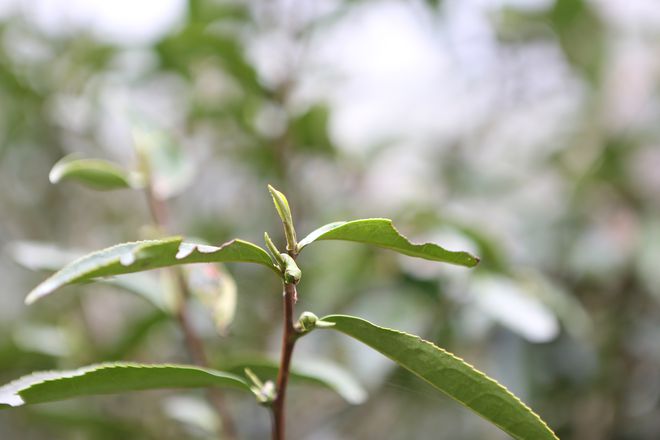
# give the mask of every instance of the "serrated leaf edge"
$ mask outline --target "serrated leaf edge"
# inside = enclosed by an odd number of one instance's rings
[[[124,246],[135,245],[127,253],[97,266],[95,270],[101,269],[114,264],[117,262],[127,267],[134,263],[139,253],[153,245],[160,245],[177,244],[177,249],[174,259],[181,260],[191,257],[197,252],[200,254],[212,254],[218,252],[235,243],[241,243],[245,245],[251,246],[264,252],[271,264],[267,264],[260,262],[254,262],[268,267],[279,275],[280,271],[272,262],[267,252],[260,247],[250,242],[239,239],[233,239],[219,246],[210,246],[201,244],[189,243],[183,242],[183,237],[179,236],[174,236],[156,240],[147,240],[128,242],[117,244],[85,255],[80,257],[53,274],[33,289],[25,299],[25,303],[29,305],[35,302],[39,299],[51,293],[58,288],[76,282],[72,280],[59,285],[53,288],[49,282],[57,277],[63,270],[76,265],[87,259],[91,259],[101,254],[110,252],[114,249]],[[181,249],[181,245],[186,245],[186,249]]]
[[[298,252],[308,245],[318,240],[324,240],[322,236],[336,229],[349,223],[354,223],[376,221],[381,221],[386,222],[389,227],[401,238],[409,245],[415,248],[427,246],[437,247],[451,254],[465,256],[472,261],[466,265],[469,267],[474,267],[480,262],[480,258],[465,251],[455,251],[447,249],[435,243],[430,242],[420,243],[414,243],[406,236],[399,231],[393,223],[393,220],[386,218],[367,218],[348,221],[340,221],[329,223],[313,231],[304,238],[298,244]],[[361,240],[348,240],[355,242],[372,245],[396,251],[397,249],[386,246],[377,245],[367,241]],[[461,264],[459,263],[448,262],[455,264]],[[326,228],[325,231],[321,229]]]
[[[106,362],[87,366],[72,370],[48,370],[30,373],[1,386],[0,389],[8,389],[13,385],[17,385],[35,375],[47,375],[52,374],[58,376],[46,378],[31,383],[27,386],[18,389],[10,396],[18,399],[16,404],[10,401],[4,402],[0,401],[0,406],[4,404],[13,407],[21,406],[27,404],[20,394],[36,386],[51,382],[56,382],[61,380],[84,376],[90,373],[106,369],[165,369],[169,368],[186,369],[194,371],[201,371],[214,376],[228,378],[243,384],[248,391],[250,386],[243,378],[232,373],[227,373],[208,368],[182,364],[150,364],[127,362]]]
[[[468,367],[479,376],[498,385],[502,390],[516,401],[543,426],[553,435],[556,440],[560,440],[554,432],[541,417],[537,414],[506,387],[497,381],[476,368],[473,365],[456,355],[419,336],[402,331],[374,324],[367,320],[347,315],[341,315],[335,314],[323,317],[322,320],[334,317],[346,317],[352,319],[357,319],[367,323],[379,329],[399,334],[405,336],[414,338],[430,346],[444,354],[462,363]],[[443,390],[438,387],[406,366],[401,364],[391,357],[386,354],[374,349],[397,364],[409,371],[435,388],[438,389],[471,411],[476,412],[464,402],[454,398]],[[507,432],[504,428],[491,420],[489,421]],[[333,327],[328,328],[344,333],[340,329]]]

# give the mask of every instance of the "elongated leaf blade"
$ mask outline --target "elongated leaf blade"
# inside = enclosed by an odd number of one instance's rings
[[[323,387],[335,392],[347,402],[355,405],[363,403],[367,397],[367,392],[347,370],[332,362],[325,360],[306,360],[302,362],[294,362],[290,372],[290,378],[293,383],[309,384]],[[244,368],[252,370],[261,380],[276,380],[279,368],[279,363],[268,359],[258,358],[246,359],[235,362],[229,367],[223,366],[223,370],[239,375],[244,374]]]
[[[336,324],[328,329],[339,331],[360,341],[381,353],[478,414],[496,425],[515,439],[524,440],[559,440],[544,422],[534,412],[503,386],[454,355],[414,335],[378,326],[360,318],[342,315],[332,315],[322,319]]]
[[[89,253],[78,250],[70,250],[62,249],[50,243],[27,241],[10,242],[7,247],[8,253],[16,263],[33,271],[58,271],[68,264]],[[162,310],[170,310],[160,290],[160,285],[155,274],[147,273],[135,273],[119,278],[108,278],[99,280],[140,296]]]
[[[26,303],[30,304],[65,285],[92,280],[96,278],[112,276],[183,264],[196,263],[235,262],[250,262],[265,265],[279,274],[279,270],[274,265],[269,255],[261,247],[245,241],[236,239],[217,247],[183,242],[181,237],[171,237],[171,238],[124,243],[89,254],[69,264],[54,274],[32,290],[26,299]]]
[[[390,249],[409,256],[470,267],[477,265],[480,259],[466,252],[449,251],[434,243],[413,244],[394,227],[390,219],[378,218],[357,220],[346,222],[334,222],[321,227],[311,233],[298,243],[298,252],[314,241],[325,240],[341,240],[357,242],[374,245],[380,247]]]
[[[66,156],[54,165],[50,172],[49,177],[51,183],[57,183],[66,180],[74,180],[93,188],[100,190],[110,190],[126,188],[135,188],[141,186],[139,179],[116,164],[102,159],[78,159],[73,156]]]
[[[193,366],[180,365],[124,363],[103,363],[67,371],[50,371],[33,373],[0,387],[0,408],[11,407],[62,400],[76,397],[153,389],[176,388],[227,387],[250,392],[246,381],[232,374]]]

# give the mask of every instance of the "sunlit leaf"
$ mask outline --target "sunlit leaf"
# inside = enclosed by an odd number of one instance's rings
[[[555,338],[559,334],[560,328],[558,320],[552,310],[537,297],[533,295],[525,285],[512,278],[499,275],[483,274],[472,279],[469,287],[474,301],[474,306],[495,321],[533,343],[547,342]]]
[[[454,355],[419,337],[402,332],[378,326],[360,318],[342,315],[330,315],[322,319],[336,324],[328,329],[341,332],[362,342],[391,359],[401,366],[496,425],[516,439],[523,440],[557,440],[556,436],[536,414],[503,386]]]
[[[7,252],[15,262],[24,267],[36,271],[40,270],[49,271],[55,271],[60,269],[67,264],[83,256],[86,253],[76,250],[65,250],[51,243],[32,241],[16,241],[8,244],[6,248]]]
[[[36,372],[0,387],[0,408],[63,400],[75,397],[154,389],[176,388],[226,387],[249,391],[249,386],[242,378],[228,373],[193,366],[179,365],[123,363],[105,363],[84,367],[76,370]]]
[[[118,165],[108,161],[99,159],[79,159],[74,156],[66,156],[56,163],[51,170],[49,176],[51,183],[58,183],[65,180],[74,180],[96,189],[103,190],[110,190],[126,188],[137,188],[141,187],[141,182],[139,176],[128,172]]]
[[[63,249],[50,243],[27,241],[18,241],[8,244],[7,249],[9,254],[15,262],[31,270],[38,271],[57,271],[73,261],[77,260],[88,253],[79,250]],[[106,278],[99,281],[139,295],[163,311],[171,310],[171,306],[162,293],[158,279],[151,273],[134,273],[117,278]]]
[[[447,250],[434,243],[412,244],[407,238],[400,234],[389,219],[373,218],[375,219],[365,219],[346,222],[334,222],[321,227],[311,233],[298,243],[299,251],[312,242],[322,240],[341,240],[358,242],[390,249],[409,256],[471,267],[475,266],[479,262],[478,258],[466,252],[458,252]]]
[[[181,237],[173,237],[160,240],[149,240],[120,244],[85,256],[69,264],[43,282],[30,292],[26,300],[28,304],[33,302],[65,285],[91,280],[97,278],[124,274],[177,265],[192,263],[233,262],[250,262],[264,265],[270,268],[279,275],[279,270],[274,266],[270,257],[265,250],[251,243],[236,239],[217,247],[183,242]]]
[[[367,392],[357,381],[350,372],[333,362],[325,360],[307,360],[294,362],[290,372],[290,378],[293,383],[310,384],[324,387],[335,392],[350,404],[362,404],[367,399]],[[261,380],[275,380],[278,374],[279,364],[268,359],[252,358],[234,362],[229,367],[223,366],[224,370],[239,375],[244,373],[245,368],[252,370]]]

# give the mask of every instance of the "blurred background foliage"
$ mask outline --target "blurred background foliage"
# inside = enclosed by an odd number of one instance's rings
[[[98,193],[71,183],[49,185],[48,172],[57,159],[74,152],[137,167],[130,127],[137,118],[150,124],[175,150],[163,169],[171,231],[218,244],[236,236],[259,243],[265,229],[283,246],[283,237],[265,185],[270,182],[288,194],[301,236],[327,221],[387,216],[415,241],[429,239],[482,256],[482,265],[470,271],[347,244],[322,243],[310,248],[299,262],[304,273],[299,311],[353,313],[387,326],[413,331],[460,355],[505,384],[545,418],[562,439],[660,439],[660,130],[659,83],[660,7],[654,0],[235,1],[189,0],[144,1],[6,0],[0,2],[0,211],[0,379],[5,382],[33,370],[74,367],[107,359],[188,362],[178,329],[159,309],[120,285],[81,285],[26,309],[24,295],[51,270],[76,253],[148,236],[149,212],[142,194],[130,190]],[[331,392],[301,384],[292,388],[289,419],[291,439],[498,439],[505,435],[378,355],[335,335],[315,334],[301,343],[295,357],[330,359],[352,372],[369,391],[369,401],[352,407]],[[1,439],[214,438],[219,425],[199,392],[148,392],[50,404],[0,413]],[[218,366],[263,352],[275,357],[279,343],[280,299],[277,279],[257,267],[229,266],[238,290],[236,318],[221,337],[201,305],[194,318]],[[268,438],[269,416],[250,399],[230,395],[242,439]]]

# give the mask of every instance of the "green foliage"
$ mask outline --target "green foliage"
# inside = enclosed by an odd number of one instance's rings
[[[295,139],[296,144],[302,148],[315,152],[327,154],[333,153],[335,148],[329,134],[329,128],[330,110],[327,105],[318,104],[311,107],[292,121],[292,134]]]
[[[255,245],[241,240],[233,240],[218,247],[183,242],[180,237],[120,244],[82,257],[67,265],[38,286],[25,299],[29,304],[65,285],[99,278],[191,263],[214,263],[234,261],[258,263],[270,268],[281,276],[287,289],[300,282],[302,273],[293,257],[303,248],[316,240],[344,240],[370,244],[394,250],[405,255],[473,267],[480,260],[465,252],[449,251],[435,244],[413,244],[400,234],[388,219],[371,219],[332,223],[317,229],[297,244],[289,204],[284,194],[269,186],[270,192],[285,229],[289,253],[279,253],[266,232],[265,240],[276,261],[276,266],[266,251]],[[355,338],[377,350],[490,421],[517,439],[557,439],[541,419],[505,388],[453,355],[416,336],[376,326],[359,318],[340,315],[332,315],[320,320],[311,312],[304,312],[296,324],[291,323],[292,304],[296,302],[295,289],[289,314],[284,340],[292,342],[318,328],[332,328]],[[240,365],[252,382],[252,386],[237,376],[197,367],[129,364],[101,364],[74,371],[39,373],[20,379],[0,389],[0,402],[10,406],[64,399],[77,396],[166,387],[203,387],[216,385],[231,386],[251,390],[262,404],[275,407],[280,404],[278,391],[272,381],[263,382],[259,376],[273,376],[275,366],[262,362]],[[236,289],[230,277],[223,277],[211,264],[187,271],[189,290],[212,310],[218,330],[223,334],[234,315]],[[364,400],[364,393],[347,375],[336,369],[307,367],[291,374],[299,380],[315,382],[335,390],[350,402],[356,403]],[[138,338],[158,320],[158,315],[140,323],[135,332]],[[278,383],[284,367],[286,376],[290,375],[288,363],[279,366]],[[120,346],[132,345],[130,341]]]
[[[77,159],[75,155],[65,157],[55,164],[52,169],[49,176],[51,183],[59,183],[60,181],[71,180],[77,181],[95,189],[102,190],[109,190],[129,188],[138,188],[142,186],[141,179],[138,175],[129,173],[116,164],[108,161],[97,159]]]
[[[68,284],[83,282],[98,278],[118,275],[171,266],[192,263],[241,262],[250,262],[264,265],[279,273],[265,250],[251,243],[236,239],[217,247],[183,242],[181,237],[173,237],[160,240],[149,240],[120,244],[85,256],[69,264],[56,273],[32,290],[26,299],[28,304],[41,298]]]
[[[391,220],[377,218],[373,219],[365,219],[346,222],[334,222],[321,227],[312,232],[298,243],[298,252],[314,241],[325,240],[343,240],[369,244],[393,250],[409,256],[470,267],[476,266],[480,262],[478,258],[466,252],[449,251],[434,243],[413,244],[394,227]]]
[[[62,400],[84,396],[103,394],[111,394],[130,391],[169,388],[227,387],[241,390],[250,391],[246,381],[235,375],[210,369],[184,365],[163,365],[128,363],[106,363],[81,368],[76,370],[39,372],[23,377],[0,388],[0,407],[11,407]]]
[[[289,204],[285,195],[270,185],[269,184],[268,189],[271,195],[276,209],[279,215],[283,225],[287,242],[287,251],[296,251],[297,242],[296,233]]]
[[[496,425],[516,439],[527,440],[558,440],[554,434],[542,420],[506,388],[454,355],[419,337],[395,330],[377,326],[360,318],[342,315],[330,315],[322,319],[336,324],[329,328],[346,334],[362,342],[378,351],[483,417]]]

